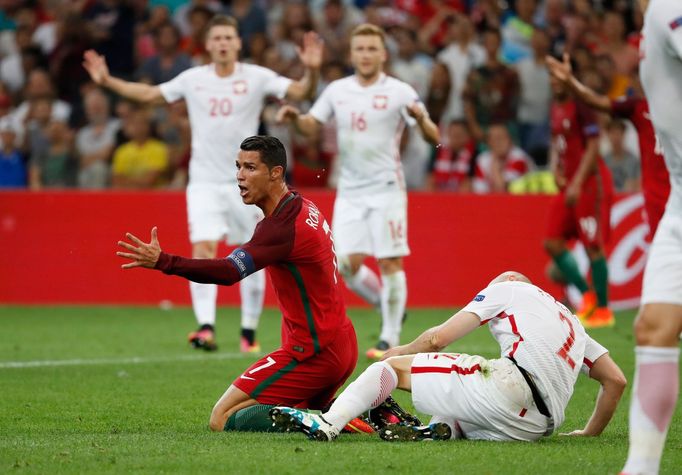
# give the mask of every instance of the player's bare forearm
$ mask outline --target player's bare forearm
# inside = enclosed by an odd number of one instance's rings
[[[613,416],[627,384],[626,378],[620,369],[607,353],[603,355],[595,361],[590,371],[590,378],[597,380],[601,385],[594,411],[588,422],[583,430],[584,435],[596,436],[600,434],[608,424]]]
[[[424,114],[421,119],[416,122],[424,139],[436,147],[440,142],[440,133],[438,127],[431,119],[428,114]]]
[[[148,104],[163,104],[165,101],[158,86],[154,86],[142,83],[130,82],[112,76],[108,76],[103,80],[102,85],[119,95],[137,102]]]
[[[315,93],[320,74],[319,68],[306,68],[303,77],[299,80],[291,83],[286,93],[286,98],[295,101],[301,101],[314,98]]]
[[[578,187],[582,186],[586,179],[594,170],[597,164],[598,150],[598,137],[589,137],[587,141],[584,153],[578,168],[572,180],[572,184]]]
[[[591,107],[598,110],[609,113],[611,112],[611,101],[607,96],[601,95],[580,82],[575,76],[571,75],[571,76],[568,82],[570,88],[579,99]]]
[[[299,115],[294,119],[293,123],[297,133],[307,137],[312,137],[316,136],[319,132],[321,124],[312,116],[309,114],[305,114],[303,115]]]
[[[475,314],[468,312],[460,311],[442,324],[427,330],[411,343],[405,346],[405,352],[402,354],[414,354],[426,352],[438,352],[457,340],[461,338],[480,326],[480,319]]]
[[[194,259],[168,254],[161,252],[154,268],[161,271],[166,274],[180,276],[197,283],[210,283],[222,285],[232,285],[241,279],[240,275],[231,263],[225,259]]]

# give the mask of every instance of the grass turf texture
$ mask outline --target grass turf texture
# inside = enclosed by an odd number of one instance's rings
[[[47,473],[212,472],[253,474],[266,473],[450,473],[568,473],[595,474],[618,473],[627,454],[627,415],[629,389],[611,425],[600,438],[569,438],[556,435],[533,444],[456,441],[437,443],[386,443],[376,436],[343,435],[334,444],[312,443],[299,434],[210,433],[206,424],[212,406],[225,389],[256,357],[238,355],[238,310],[221,308],[218,323],[218,353],[208,354],[188,348],[183,335],[193,329],[193,316],[188,308],[168,310],[125,307],[0,307],[0,473]],[[592,331],[593,336],[606,346],[631,381],[633,374],[632,312],[620,312],[616,328]],[[581,376],[568,410],[562,432],[582,427],[591,413],[598,384]],[[668,438],[661,473],[675,473],[682,464],[682,408],[678,405]],[[357,329],[361,353],[378,339],[379,316],[369,310],[350,310]],[[404,341],[446,318],[451,310],[412,310],[403,333]],[[486,329],[479,329],[451,349],[495,358],[498,348]],[[265,351],[277,347],[279,340],[279,315],[270,309],[263,316],[258,337]],[[8,367],[7,361],[54,361],[54,366]],[[408,394],[399,393],[396,398],[409,410],[413,410]],[[370,363],[361,356],[356,375]]]

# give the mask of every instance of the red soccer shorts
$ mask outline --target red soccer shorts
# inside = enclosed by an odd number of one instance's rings
[[[336,392],[354,371],[357,362],[358,352],[357,339],[352,325],[348,325],[346,329],[339,331],[337,339],[319,353],[301,361],[297,360],[291,353],[280,348],[256,362],[241,375],[232,384],[255,399],[261,404],[269,404],[316,409],[323,409],[330,403]]]
[[[608,242],[610,231],[610,214],[613,198],[613,191],[609,173],[605,174],[595,174],[589,177],[583,185],[578,201],[572,206],[567,206],[565,202],[565,195],[562,190],[553,200],[550,209],[550,217],[548,223],[546,237],[550,239],[557,238],[568,240],[576,238],[580,240],[585,247],[602,247]]]

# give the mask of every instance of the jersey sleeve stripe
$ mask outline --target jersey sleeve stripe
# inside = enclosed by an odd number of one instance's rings
[[[519,332],[516,324],[514,315],[507,315],[504,311],[503,314],[500,318],[508,318],[511,326],[512,333],[520,338],[514,343],[510,352],[508,356],[513,357],[517,349],[520,342],[524,341],[523,337],[521,336]]]
[[[413,366],[411,369],[411,374],[436,373],[444,373],[446,374],[455,372],[460,375],[470,375],[476,372],[482,370],[479,364],[466,368],[454,364],[449,367],[417,367]]]
[[[589,358],[584,358],[583,362],[590,370],[593,366],[594,362],[588,359]]]

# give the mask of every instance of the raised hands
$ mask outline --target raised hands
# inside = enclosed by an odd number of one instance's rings
[[[284,105],[277,111],[275,119],[277,123],[290,123],[296,120],[300,113],[299,109],[291,105]]]
[[[560,61],[549,55],[545,57],[545,61],[551,75],[560,81],[565,83],[569,81],[572,75],[572,67],[570,61],[570,57],[568,53],[563,53],[563,61]]]
[[[109,70],[105,58],[97,53],[93,50],[87,50],[84,54],[82,64],[94,82],[99,85],[103,85],[109,76]]]
[[[318,69],[321,67],[323,56],[323,41],[316,32],[311,31],[304,34],[302,47],[295,47],[299,58],[305,67],[312,69]]]
[[[130,233],[126,233],[126,237],[136,245],[123,241],[118,241],[117,245],[131,252],[115,252],[119,256],[133,261],[121,266],[123,269],[127,269],[137,267],[154,268],[159,258],[161,250],[157,236],[157,227],[153,227],[151,231],[151,239],[150,243],[146,243]]]

